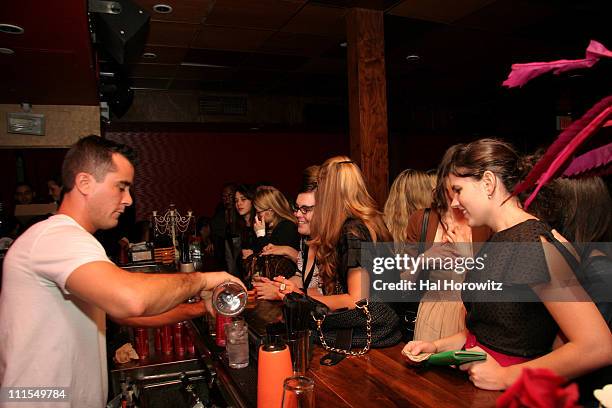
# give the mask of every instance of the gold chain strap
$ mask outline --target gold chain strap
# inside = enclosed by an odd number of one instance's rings
[[[366,331],[367,339],[366,344],[361,351],[354,351],[341,349],[329,346],[324,339],[324,335],[322,330],[322,326],[326,316],[324,314],[321,319],[317,319],[313,314],[313,319],[316,321],[317,329],[321,343],[325,350],[342,354],[349,356],[361,356],[367,353],[371,346],[372,337],[371,332],[371,315],[368,307],[369,303],[367,299],[365,299],[356,303],[356,308],[362,310],[366,317]]]

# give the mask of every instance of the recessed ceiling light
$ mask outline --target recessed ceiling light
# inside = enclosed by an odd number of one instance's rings
[[[10,55],[14,54],[14,50],[7,48],[0,48],[0,54]]]
[[[0,23],[0,32],[8,34],[23,34],[25,30],[21,27],[16,25]]]
[[[343,42],[339,44],[340,47],[345,48],[349,45],[348,44],[347,42]]]
[[[414,62],[419,61],[421,57],[420,56],[415,54],[411,54],[411,55],[406,56],[406,60],[410,62]]]
[[[157,4],[153,6],[153,10],[158,13],[165,14],[171,13],[173,10],[173,9],[170,5],[164,4]]]
[[[142,54],[142,58],[147,59],[156,59],[157,57],[158,56],[154,53],[150,52],[147,52]]]

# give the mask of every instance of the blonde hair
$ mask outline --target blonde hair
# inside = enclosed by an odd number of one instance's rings
[[[277,188],[270,186],[259,186],[256,191],[253,202],[253,204],[256,208],[263,209],[268,209],[272,210],[272,220],[271,227],[275,226],[284,219],[296,224],[296,220],[291,211],[289,203],[283,194]]]
[[[376,209],[376,203],[368,192],[361,172],[358,166],[346,156],[337,156],[327,160],[320,168],[318,188],[315,193],[317,207],[311,223],[311,240],[309,245],[317,248],[317,258],[322,286],[327,294],[335,293],[337,278],[336,270],[338,263],[336,250],[344,222],[351,217],[361,220],[367,228],[373,241],[391,241],[391,235],[385,225],[382,217],[382,213]]]
[[[384,207],[384,220],[395,242],[406,242],[406,232],[409,218],[416,210],[430,207],[432,202],[432,193],[436,185],[436,176],[422,171],[407,169],[400,173],[394,181],[391,187],[390,193]]]

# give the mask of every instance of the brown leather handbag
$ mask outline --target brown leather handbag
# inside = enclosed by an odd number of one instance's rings
[[[247,278],[250,279],[254,276],[260,276],[265,277],[271,280],[278,275],[287,278],[294,276],[297,270],[297,265],[291,260],[286,257],[279,255],[251,255],[246,260],[246,269],[248,272]]]

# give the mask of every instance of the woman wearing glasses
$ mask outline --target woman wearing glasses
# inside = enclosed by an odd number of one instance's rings
[[[336,156],[326,161],[320,168],[318,188],[315,195],[317,204],[310,226],[312,239],[309,243],[310,251],[316,249],[319,283],[323,295],[313,295],[314,298],[324,303],[333,310],[345,307],[351,309],[356,308],[354,303],[368,296],[366,284],[368,280],[368,273],[360,264],[361,246],[366,243],[392,241],[392,237],[385,225],[382,215],[376,208],[376,204],[367,191],[361,171],[355,163],[345,156]],[[276,277],[275,284],[283,295],[298,289],[292,281]]]
[[[298,269],[295,276],[288,280],[298,288],[308,287],[309,294],[323,294],[319,286],[318,271],[315,260],[316,250],[308,245],[310,234],[310,225],[315,211],[315,193],[317,185],[319,166],[310,166],[304,172],[303,185],[296,198],[296,202],[291,206],[297,221],[298,232],[302,238],[300,242],[300,250],[296,251],[292,247],[269,244],[263,249],[262,254],[282,255],[293,259],[297,264]],[[284,295],[280,293],[279,288],[266,278],[260,278],[253,284],[257,291],[258,299],[274,300],[281,299]],[[287,287],[286,283],[283,288]]]

